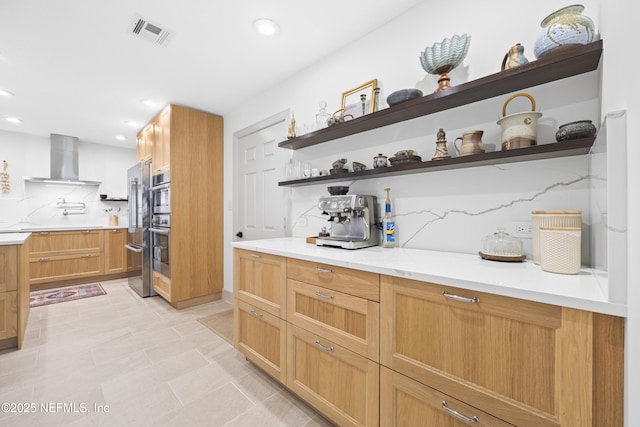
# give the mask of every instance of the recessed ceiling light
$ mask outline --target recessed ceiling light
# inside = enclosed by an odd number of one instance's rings
[[[5,117],[5,120],[11,123],[18,124],[22,123],[22,120],[18,118],[14,117]]]
[[[9,97],[14,95],[13,93],[6,90],[0,89],[0,96],[2,96]]]
[[[253,26],[254,30],[263,35],[273,35],[279,32],[280,27],[276,22],[270,19],[265,18],[261,18],[253,22]]]
[[[152,108],[157,106],[157,104],[153,101],[148,99],[144,99],[143,101],[142,99],[142,103],[147,106]]]
[[[126,141],[127,139],[126,137],[121,135],[118,135],[114,138],[120,141]]]
[[[140,125],[137,122],[133,121],[126,121],[125,123],[130,126],[136,128]]]

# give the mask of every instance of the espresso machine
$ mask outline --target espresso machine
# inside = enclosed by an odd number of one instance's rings
[[[379,245],[379,232],[376,221],[376,213],[377,207],[376,196],[364,195],[336,195],[320,197],[318,207],[324,215],[328,215],[330,224],[328,235],[316,238],[316,246],[329,246],[350,249],[356,249]]]

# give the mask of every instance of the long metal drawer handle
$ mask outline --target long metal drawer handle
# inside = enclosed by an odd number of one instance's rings
[[[259,313],[253,310],[252,311],[251,309],[250,314],[253,316],[257,318],[260,318],[264,315],[261,313]]]
[[[91,254],[82,254],[81,257],[86,258],[88,258],[92,256]]]
[[[47,257],[43,257],[38,259],[40,260],[38,261],[48,261],[51,259]]]
[[[443,400],[442,403],[442,408],[447,412],[455,417],[468,423],[471,424],[478,422],[479,422],[479,418],[476,416],[471,417],[473,418],[469,418],[458,412],[454,410],[449,408],[445,400]]]
[[[134,252],[138,253],[142,253],[143,251],[143,249],[141,248],[136,248],[136,247],[129,245],[131,244],[127,244],[123,246],[125,247],[125,248]]]
[[[169,229],[165,229],[149,228],[149,230],[150,232],[164,235],[168,235],[170,234],[170,230]]]
[[[321,298],[328,299],[334,299],[334,296],[330,295],[327,295],[320,292],[321,291],[316,291],[315,295]]]
[[[442,293],[444,297],[453,300],[461,302],[470,303],[479,303],[481,300],[477,297],[469,298],[451,294],[445,291],[442,292]]]
[[[318,267],[316,267],[316,271],[319,273],[334,273],[334,270],[332,269],[326,269]]]
[[[47,231],[42,231],[38,233],[41,235],[46,235],[51,234]]]
[[[332,352],[334,351],[334,347],[327,347],[321,344],[319,340],[318,339],[315,343],[316,347],[324,351],[328,352]]]
[[[256,258],[261,258],[261,256],[256,254],[252,254],[254,253],[250,254],[251,257]]]

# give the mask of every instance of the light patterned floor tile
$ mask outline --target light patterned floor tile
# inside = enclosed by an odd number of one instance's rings
[[[39,307],[32,309],[22,350],[0,351],[0,401],[34,403],[39,410],[31,414],[0,413],[0,426],[73,426],[77,427],[128,426],[243,426],[250,425],[328,427],[329,423],[248,361],[226,341],[199,323],[197,319],[232,308],[228,302],[216,301],[178,311],[160,297],[141,298],[129,288],[126,279],[101,282],[108,295]]]

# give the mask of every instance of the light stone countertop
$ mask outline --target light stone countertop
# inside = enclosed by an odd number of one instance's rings
[[[13,232],[9,233],[0,233],[0,246],[9,245],[19,245],[24,244],[25,240],[29,237],[31,233],[27,232]]]
[[[549,273],[544,271],[530,260],[519,263],[498,262],[481,259],[478,255],[400,248],[389,249],[378,246],[355,250],[321,247],[306,243],[304,238],[291,238],[233,242],[231,246],[238,248],[388,275],[446,285],[472,290],[618,316],[627,317],[627,305],[608,302],[599,284],[607,281],[607,273],[583,267],[579,274],[569,275]]]
[[[47,231],[58,231],[81,230],[106,229],[126,229],[129,227],[126,225],[111,226],[97,225],[89,225],[67,226],[39,226],[26,224],[22,224],[18,226],[15,226],[3,229],[0,229],[0,235],[8,233],[34,232]]]

